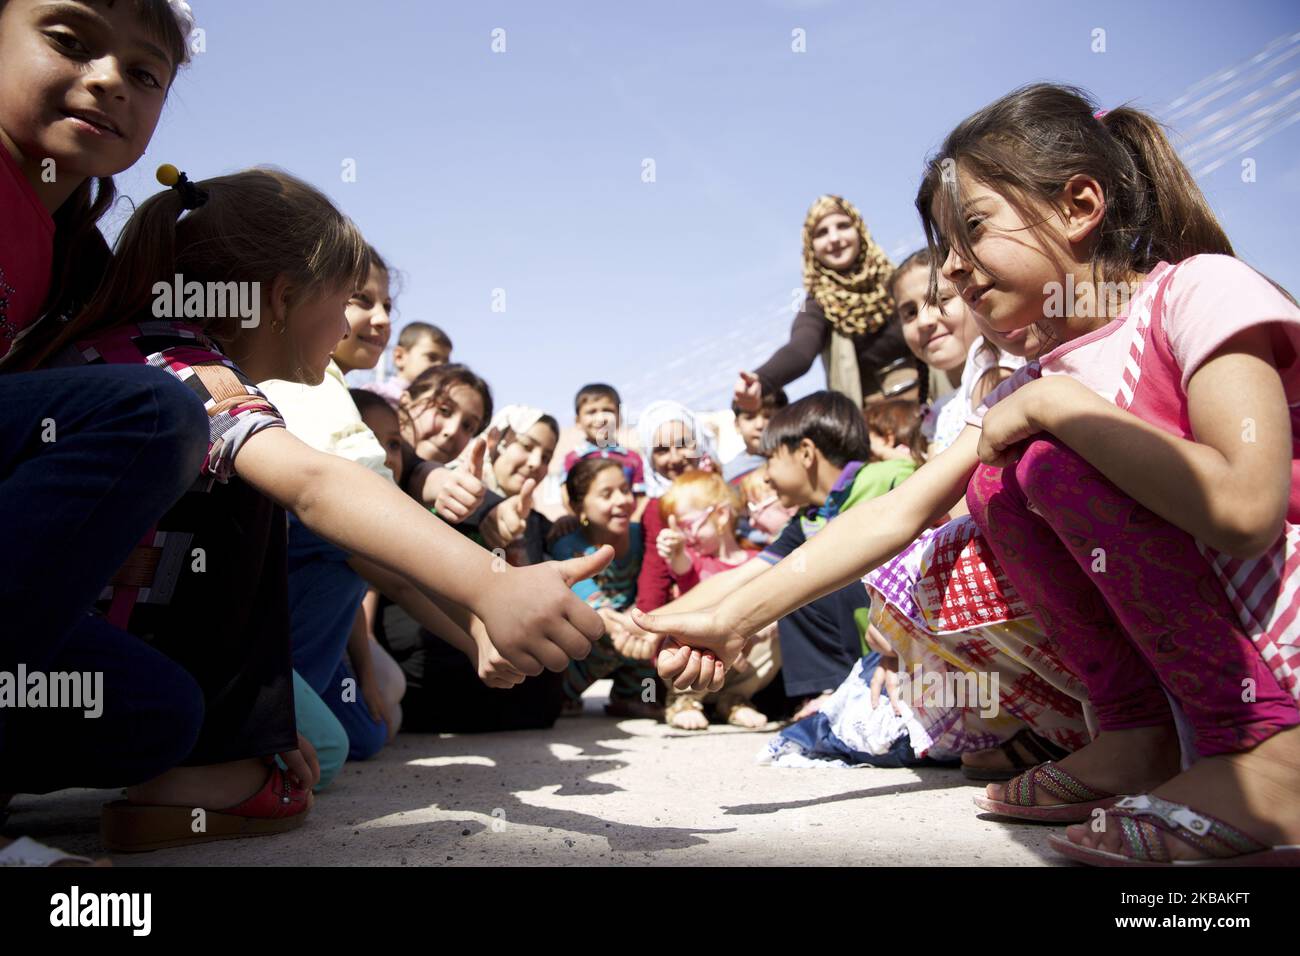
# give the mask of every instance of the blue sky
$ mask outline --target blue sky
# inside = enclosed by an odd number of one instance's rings
[[[962,117],[1018,85],[1040,79],[1085,86],[1105,105],[1133,102],[1167,118],[1185,90],[1300,30],[1300,10],[1290,2],[929,2],[802,0],[626,3],[500,2],[449,3],[411,0],[191,0],[208,46],[180,76],[146,158],[117,181],[136,200],[153,193],[156,164],[171,161],[197,179],[259,164],[278,165],[322,187],[405,275],[397,321],[434,321],[452,334],[456,356],[491,381],[498,403],[527,401],[571,422],[572,395],[584,381],[606,380],[622,389],[631,414],[654,398],[681,397],[715,408],[725,404],[736,371],[759,363],[789,330],[791,292],[800,285],[800,225],[810,202],[821,192],[838,192],[857,204],[876,238],[896,258],[922,240],[912,201],[923,158]],[[1256,181],[1243,183],[1238,156],[1200,180],[1241,256],[1296,292],[1300,287],[1296,221],[1300,208],[1300,122],[1249,148]],[[1200,90],[1226,89],[1220,105],[1247,94],[1224,75]],[[790,390],[794,397],[822,386],[819,363]],[[1300,66],[1298,54],[1266,76],[1283,81]],[[492,53],[492,30],[505,30],[506,53]],[[793,30],[806,31],[806,53],[791,51]],[[346,159],[356,160],[356,182],[341,179]],[[505,290],[505,312],[491,311],[496,289]],[[645,159],[655,161],[655,182],[642,182]],[[1093,52],[1095,29],[1105,30],[1105,52]],[[1204,111],[1182,118],[1187,129]]]

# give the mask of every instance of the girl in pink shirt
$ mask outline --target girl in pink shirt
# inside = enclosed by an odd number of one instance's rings
[[[1004,573],[1015,600],[1026,603],[1050,640],[1036,652],[1054,655],[1085,684],[1100,730],[1089,745],[989,790],[976,804],[1003,815],[1060,822],[1093,821],[1104,811],[1105,827],[1075,827],[1052,843],[1065,854],[1094,864],[1196,862],[1275,863],[1300,861],[1300,683],[1297,679],[1297,469],[1300,309],[1272,283],[1239,261],[1197,187],[1153,118],[1127,107],[1101,114],[1079,90],[1042,84],[1015,91],[959,124],[930,163],[916,199],[939,270],[973,306],[982,332],[1004,350],[1038,359],[994,390],[956,441],[895,491],[851,510],[763,577],[761,588],[743,587],[710,609],[636,620],[647,629],[672,635],[659,659],[660,675],[683,686],[714,686],[757,627],[885,562],[964,495],[983,536],[982,553]],[[1189,731],[1183,768],[1175,714]]]

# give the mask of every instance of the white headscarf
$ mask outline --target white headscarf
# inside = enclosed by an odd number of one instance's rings
[[[504,437],[508,428],[514,436],[523,435],[536,425],[545,413],[541,409],[525,405],[516,404],[503,407],[494,414],[485,433],[488,445],[484,455],[483,481],[492,492],[504,495],[493,467],[493,459],[496,444],[500,437]],[[464,459],[458,458],[446,466],[453,469],[464,467]],[[494,437],[493,430],[497,433]]]
[[[693,436],[696,448],[700,453],[716,461],[717,455],[711,435],[703,429],[696,415],[678,401],[661,400],[652,403],[643,411],[638,421],[638,431],[644,463],[647,496],[652,499],[660,498],[671,485],[672,479],[663,475],[656,470],[653,463],[653,450],[656,445],[656,434],[663,424],[676,421],[683,422],[685,434]]]

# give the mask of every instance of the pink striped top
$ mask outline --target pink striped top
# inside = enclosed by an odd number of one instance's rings
[[[1291,412],[1292,472],[1286,528],[1272,549],[1261,558],[1242,562],[1201,546],[1250,635],[1282,685],[1300,700],[1300,360],[1300,310],[1264,277],[1238,259],[1220,255],[1193,256],[1174,267],[1162,262],[1153,270],[1124,313],[1100,329],[1062,345],[998,385],[967,420],[978,427],[986,410],[1027,382],[1047,374],[1068,374],[1142,419],[1180,437],[1194,440],[1188,409],[1187,386],[1195,371],[1233,336],[1247,329],[1266,325],[1271,331],[1273,354]]]

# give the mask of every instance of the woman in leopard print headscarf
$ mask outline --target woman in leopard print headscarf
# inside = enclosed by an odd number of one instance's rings
[[[901,365],[903,378],[913,377],[911,357],[902,336],[888,285],[894,267],[882,249],[875,243],[855,206],[837,195],[822,195],[812,204],[803,226],[803,276],[806,300],[792,327],[790,340],[754,373],[769,386],[783,386],[805,374],[818,354],[822,355],[830,388],[848,395],[858,404],[896,384],[892,376],[887,384],[883,379],[892,366]]]

